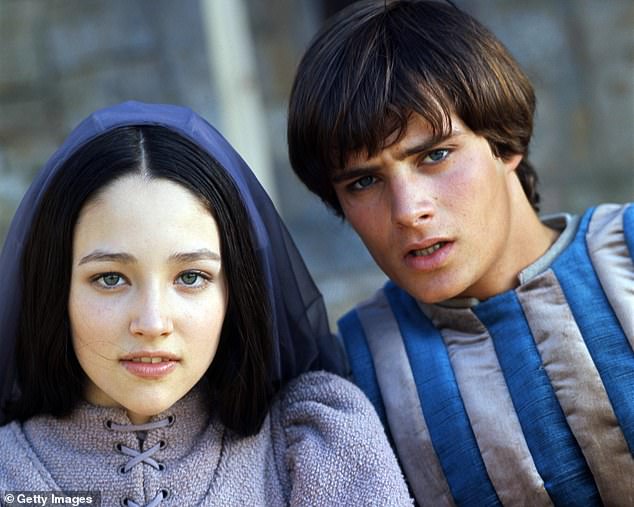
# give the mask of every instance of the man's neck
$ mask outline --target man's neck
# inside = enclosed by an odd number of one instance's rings
[[[511,204],[510,208],[511,212],[508,237],[506,242],[507,246],[485,277],[477,284],[472,287],[467,293],[459,295],[456,299],[471,299],[478,302],[519,286],[519,273],[540,258],[551,246],[556,240],[560,232],[543,224],[527,199],[517,179],[512,185],[510,194]]]

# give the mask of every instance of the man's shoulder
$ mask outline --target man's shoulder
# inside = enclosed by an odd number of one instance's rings
[[[376,335],[380,336],[382,341],[397,338],[401,335],[400,330],[401,326],[410,324],[416,327],[419,333],[430,332],[435,332],[433,325],[421,307],[418,301],[389,279],[388,281],[369,298],[357,304],[338,320],[339,332],[346,346],[348,354],[354,349],[366,348],[368,340],[372,342],[372,337]]]
[[[416,305],[416,301],[406,292],[389,279],[383,286],[376,290],[374,294],[366,299],[358,303],[341,317],[339,323],[352,319],[360,313],[388,313],[392,312],[392,307],[397,303],[406,301]]]
[[[604,257],[610,254],[625,258],[634,259],[634,204],[602,204],[587,211],[583,217],[579,236],[583,237],[593,262],[605,262]],[[583,222],[587,222],[584,227]]]
[[[634,234],[634,203],[629,203],[625,204],[602,204],[588,210],[584,215],[588,221],[588,225],[586,234],[587,238],[600,238],[603,232],[609,229],[613,235],[624,234],[629,235]]]

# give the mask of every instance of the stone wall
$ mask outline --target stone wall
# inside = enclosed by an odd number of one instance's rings
[[[209,116],[214,116],[213,88],[207,65],[197,0],[50,0],[0,0],[0,201],[0,238],[4,237],[6,225],[31,178],[52,153],[73,126],[94,109],[128,99],[135,99],[153,102],[174,102],[186,104]]]
[[[634,2],[627,0],[533,0],[529,2],[502,0],[462,0],[463,4],[479,19],[484,20],[516,57],[534,83],[538,100],[535,130],[531,157],[542,179],[543,209],[550,211],[564,209],[579,211],[596,202],[617,201],[631,201],[634,197]]]

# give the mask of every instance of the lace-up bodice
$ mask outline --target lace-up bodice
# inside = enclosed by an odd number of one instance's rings
[[[57,487],[51,489],[101,491],[102,504],[132,507],[154,507],[174,504],[173,499],[185,496],[192,499],[192,505],[201,502],[211,485],[215,469],[219,461],[224,431],[219,424],[212,424],[206,402],[200,392],[194,390],[167,411],[152,418],[148,423],[139,425],[132,424],[123,409],[99,407],[83,402],[61,426],[51,417],[37,417],[24,424],[25,438],[41,445],[42,434],[46,434],[48,440],[56,442],[54,453],[41,448],[35,450]],[[187,491],[190,486],[188,477],[196,479],[195,494]]]
[[[125,475],[137,465],[148,465],[159,471],[165,471],[165,464],[161,462],[157,462],[153,457],[157,452],[166,448],[168,443],[164,440],[161,440],[150,448],[137,450],[119,442],[115,444],[114,450],[130,458],[127,462],[119,467],[118,471],[121,475]],[[175,416],[169,416],[162,419],[144,424],[137,425],[133,424],[118,424],[109,419],[105,423],[105,427],[110,430],[116,432],[136,432],[141,448],[145,442],[146,432],[170,426],[174,423]],[[122,504],[128,507],[155,507],[161,504],[163,500],[169,497],[169,490],[165,488],[161,488],[148,504],[142,505],[129,498],[122,498]]]

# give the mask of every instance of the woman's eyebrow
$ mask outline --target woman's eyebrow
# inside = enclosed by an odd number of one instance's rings
[[[175,263],[185,263],[198,261],[202,260],[221,261],[221,255],[208,249],[204,248],[193,252],[180,252],[170,255],[169,261]]]
[[[115,262],[124,263],[128,264],[137,262],[137,259],[133,256],[129,254],[125,253],[112,252],[108,252],[101,250],[95,250],[95,251],[81,258],[78,265],[82,265],[91,262]]]
[[[115,252],[109,252],[97,250],[81,258],[78,264],[81,265],[91,262],[116,262],[128,264],[137,263],[137,258],[130,254]],[[178,252],[169,256],[168,261],[172,263],[182,263],[193,262],[202,260],[221,261],[221,255],[208,249],[201,249],[193,252]]]

